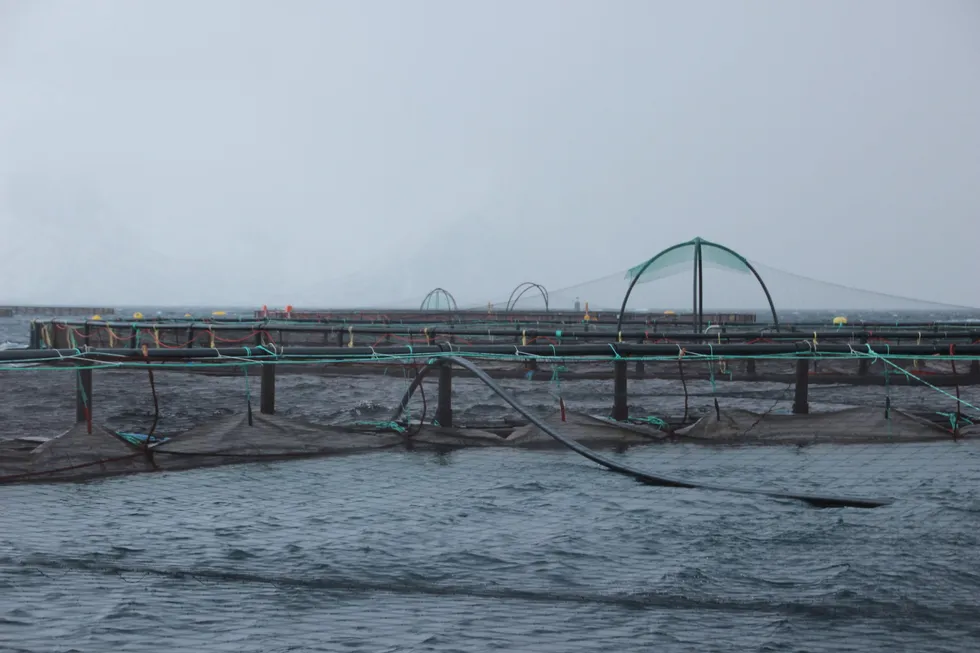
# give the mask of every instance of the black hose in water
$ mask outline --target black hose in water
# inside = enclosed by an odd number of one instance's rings
[[[894,500],[885,498],[830,497],[798,493],[745,488],[719,486],[656,475],[625,465],[606,457],[559,433],[524,407],[511,395],[502,388],[483,370],[465,358],[453,356],[442,356],[429,362],[420,370],[405,394],[392,419],[396,421],[401,415],[422,379],[431,368],[446,364],[454,364],[469,370],[503,400],[545,433],[565,446],[588,459],[615,472],[623,474],[650,485],[720,491],[802,501],[816,507],[840,507],[873,508],[890,504]]]

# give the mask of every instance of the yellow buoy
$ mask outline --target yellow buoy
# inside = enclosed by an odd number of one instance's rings
[[[91,317],[91,320],[96,321],[102,320],[102,316],[97,314]]]
[[[222,316],[226,315],[226,312],[224,311],[213,311],[212,314],[214,316]]]
[[[843,316],[838,316],[833,319],[833,324],[836,326],[842,326],[847,324],[847,318]]]
[[[672,310],[665,310],[664,313],[664,315],[671,316],[675,315],[675,312]]]
[[[186,318],[190,318],[193,316],[189,313],[185,313],[184,317]]]
[[[140,312],[136,312],[133,314],[133,318],[137,320],[143,319],[144,315]]]

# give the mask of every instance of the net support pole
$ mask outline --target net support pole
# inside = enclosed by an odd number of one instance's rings
[[[80,368],[77,373],[76,394],[76,423],[84,423],[88,421],[88,411],[91,411],[92,401],[93,371],[89,368]]]
[[[694,241],[694,258],[697,262],[698,270],[698,301],[695,319],[696,320],[694,328],[696,333],[700,333],[704,326],[704,255],[701,251],[701,239],[697,237]]]
[[[275,386],[276,380],[276,364],[264,363],[261,367],[260,411],[262,414],[275,415],[275,398],[276,390]]]
[[[93,380],[92,369],[86,366],[78,370],[76,385],[76,423],[88,422],[90,420],[92,408],[92,394]],[[85,348],[88,349],[90,345],[91,335],[89,326],[87,322],[82,331]]]
[[[628,365],[626,360],[618,359],[614,363],[614,400],[612,414],[613,419],[617,421],[624,421],[628,419],[628,396],[627,377]]]
[[[452,395],[452,366],[448,363],[444,363],[439,368],[438,393],[438,400],[436,414],[436,420],[441,427],[452,428],[453,424]]]
[[[261,368],[260,397],[260,411],[262,414],[275,415],[276,371],[276,365],[272,363],[262,363]],[[255,345],[258,347],[264,347],[268,344],[265,331],[257,331],[255,337]]]
[[[799,358],[796,362],[795,387],[794,401],[792,410],[793,414],[808,414],[809,410],[808,401],[809,358]]]

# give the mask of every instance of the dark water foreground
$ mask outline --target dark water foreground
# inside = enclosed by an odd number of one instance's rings
[[[467,449],[447,454],[394,451],[352,457],[256,464],[109,479],[85,484],[0,486],[0,651],[618,651],[974,651],[980,641],[980,444],[968,441],[935,444],[716,448],[691,445],[649,446],[618,455],[640,468],[718,483],[897,498],[896,504],[875,510],[813,509],[797,503],[694,490],[647,487],[600,469],[571,453]],[[326,422],[384,418],[408,382],[396,377],[355,379],[294,377],[280,379],[278,404],[284,415]],[[0,434],[52,435],[72,423],[72,378],[62,373],[0,372]],[[244,381],[160,374],[161,429],[179,430],[206,418],[243,410]],[[146,375],[96,374],[97,411],[115,428],[146,428],[153,415]],[[724,406],[781,410],[793,391],[783,386],[733,384],[713,394],[708,383],[691,384],[693,411],[707,412],[715,395]],[[675,384],[652,380],[630,385],[633,413],[676,414],[684,405]],[[504,414],[489,393],[468,379],[456,385],[461,417],[476,420]],[[813,391],[816,408],[883,404],[884,390],[829,387]],[[570,407],[601,412],[612,400],[608,383],[581,382],[561,386]],[[514,381],[503,384],[541,411],[555,409],[546,384]],[[891,389],[895,407],[920,408],[941,404],[932,390]]]
[[[980,637],[978,552],[980,454],[974,445],[916,445],[896,455],[861,447],[853,451],[718,451],[680,447],[668,454],[649,447],[627,455],[639,465],[707,478],[780,483],[790,477],[867,494],[870,487],[904,498],[894,506],[873,510],[816,510],[794,503],[696,491],[648,488],[591,466],[572,454],[469,450],[443,456],[390,452],[357,457],[241,466],[115,479],[81,485],[11,486],[0,490],[0,649],[35,651],[179,650],[250,651],[363,650],[367,651],[554,650],[851,650],[968,651]]]

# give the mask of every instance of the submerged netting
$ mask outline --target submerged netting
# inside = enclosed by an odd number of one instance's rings
[[[522,417],[462,369],[452,379],[453,426],[439,424],[437,380],[431,376],[409,402],[407,417],[397,414],[398,399],[422,364],[435,360],[431,355],[355,363],[324,360],[272,363],[279,367],[275,415],[258,412],[259,366],[244,361],[155,365],[154,382],[135,392],[133,384],[147,373],[145,364],[109,363],[96,370],[92,398],[83,397],[90,423],[66,425],[74,410],[77,371],[60,369],[44,371],[28,367],[8,368],[0,376],[4,391],[9,397],[30,396],[36,409],[23,405],[4,404],[0,437],[0,482],[65,480],[293,458],[364,454],[386,449],[562,448],[562,444]],[[570,439],[590,447],[624,449],[647,445],[671,455],[654,463],[675,460],[679,450],[696,459],[702,446],[754,447],[757,458],[777,457],[785,447],[829,447],[823,455],[853,466],[858,446],[878,461],[908,455],[908,447],[969,441],[978,433],[980,396],[967,360],[937,355],[926,361],[861,353],[811,360],[802,410],[796,387],[796,356],[734,358],[686,355],[675,356],[648,356],[629,359],[628,421],[612,421],[612,363],[608,357],[550,359],[500,355],[471,357],[535,414]],[[806,480],[806,468],[782,480],[785,490]]]

